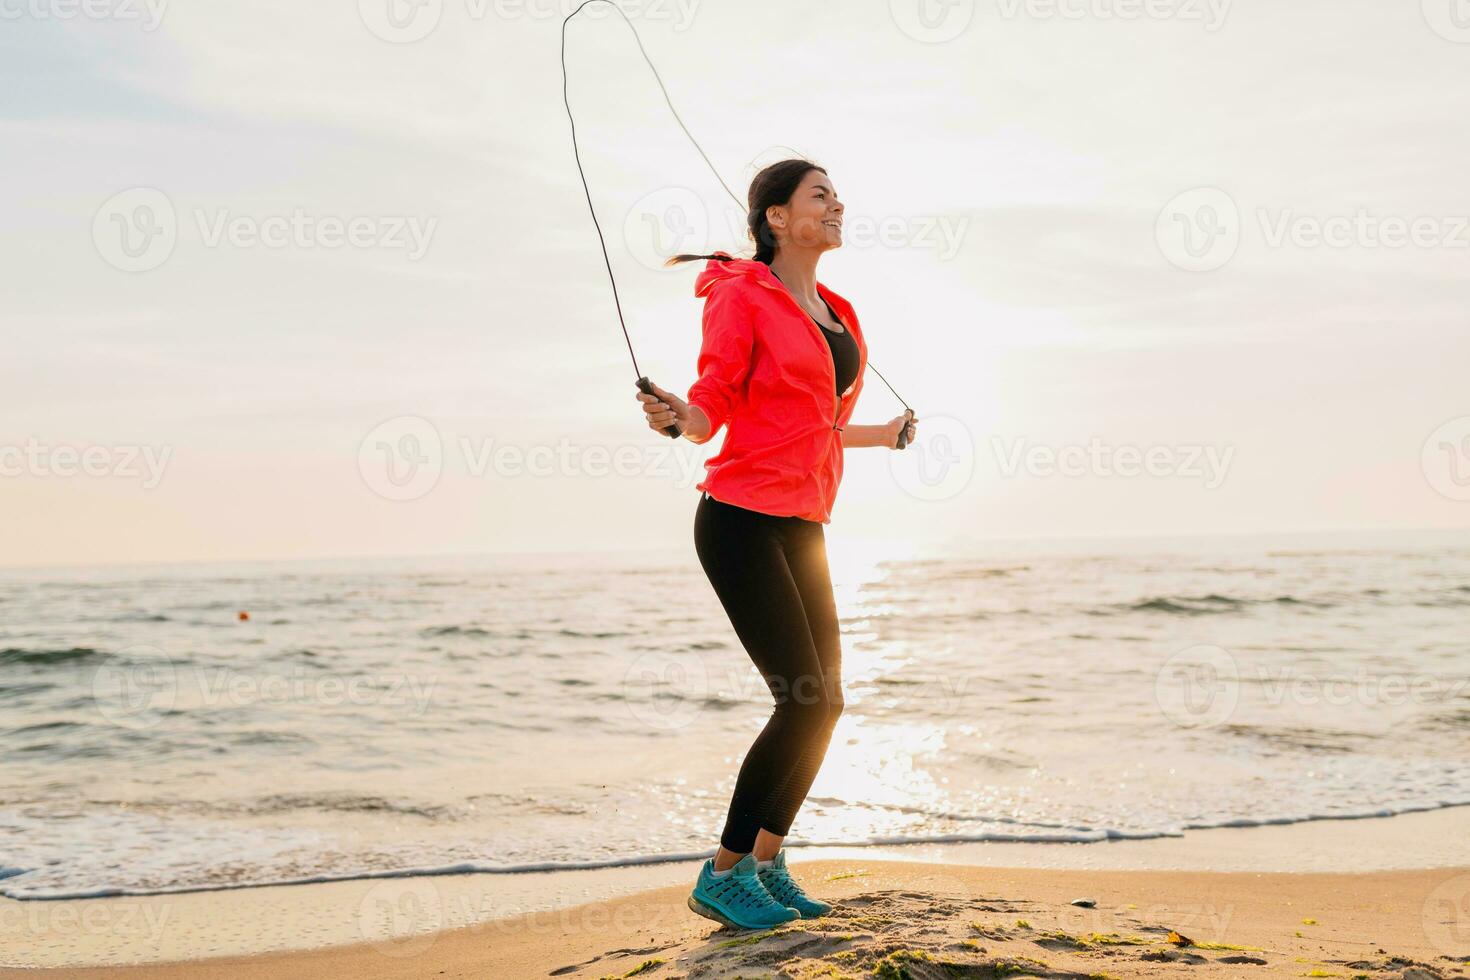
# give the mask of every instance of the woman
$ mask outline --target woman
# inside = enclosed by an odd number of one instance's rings
[[[783,841],[816,775],[842,708],[839,627],[823,537],[842,474],[844,448],[895,446],[905,424],[912,439],[914,422],[901,415],[885,425],[847,425],[862,386],[868,351],[853,306],[815,279],[817,262],[825,251],[841,246],[843,208],[823,167],[795,158],[764,168],[749,189],[748,233],[757,246],[754,259],[734,259],[727,253],[675,256],[668,263],[708,259],[694,291],[705,298],[698,376],[685,401],[658,387],[637,394],[652,430],[673,424],[695,444],[708,442],[723,424],[727,435],[719,453],[708,458],[694,523],[695,551],[734,628],[775,699],[773,713],[742,762],[716,855],[703,864],[688,904],[697,913],[738,928],[762,928],[830,912],[830,905],[807,896],[787,872]]]

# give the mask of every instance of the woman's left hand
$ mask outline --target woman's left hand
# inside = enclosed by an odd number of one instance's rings
[[[896,449],[899,437],[907,425],[907,437],[906,442],[910,443],[914,441],[916,432],[916,419],[909,417],[908,412],[897,417],[886,424],[887,446],[891,449]]]

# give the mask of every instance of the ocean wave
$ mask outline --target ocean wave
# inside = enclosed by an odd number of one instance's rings
[[[110,655],[89,647],[64,648],[31,650],[22,648],[10,648],[0,649],[0,666],[15,664],[34,666],[42,666],[62,664],[82,664],[98,662],[108,659]]]
[[[0,868],[0,897],[23,901],[45,901],[193,893],[332,882],[473,874],[514,874],[630,867],[703,860],[715,854],[713,847],[697,851],[629,855],[586,861],[539,861],[497,865],[476,861],[392,869],[373,869],[254,881],[237,881],[152,888],[105,887],[61,889],[26,889],[23,884],[28,869]],[[1275,826],[1331,820],[1373,819],[1470,805],[1469,798],[1431,803],[1379,807],[1340,813],[1313,813],[1271,818],[1235,818],[1218,821],[1188,822],[1168,827],[1131,829],[1115,828],[1059,828],[1054,832],[981,831],[925,834],[882,834],[815,841],[788,838],[784,845],[792,849],[835,847],[851,848],[880,847],[914,844],[976,843],[983,842],[1088,844],[1122,840],[1141,840],[1184,837],[1187,831]]]
[[[474,638],[491,638],[507,640],[529,640],[535,638],[535,632],[526,628],[504,629],[494,629],[478,626],[445,625],[443,626],[427,627],[419,631],[420,635],[427,638],[455,637]]]
[[[1319,728],[1292,728],[1242,724],[1226,724],[1219,729],[1222,734],[1258,740],[1275,747],[1294,749],[1314,753],[1346,754],[1353,752],[1354,748],[1372,737],[1361,733],[1335,731]]]
[[[1261,598],[1227,596],[1213,593],[1201,596],[1157,596],[1129,603],[1117,604],[1111,608],[1125,612],[1158,612],[1187,615],[1204,615],[1236,612],[1251,606],[1297,606],[1313,608],[1333,608],[1336,604],[1331,602],[1306,599],[1291,595],[1283,595]]]
[[[10,700],[23,698],[35,694],[54,689],[57,685],[44,682],[37,682],[33,683],[7,684],[0,687],[0,700]]]
[[[489,637],[496,634],[492,631],[479,627],[469,626],[447,625],[449,626],[429,627],[420,631],[421,635],[431,637],[454,636]]]

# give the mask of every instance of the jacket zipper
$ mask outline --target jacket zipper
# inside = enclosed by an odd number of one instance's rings
[[[831,369],[831,387],[834,392],[833,396],[835,401],[832,430],[839,432],[843,430],[836,424],[841,414],[842,400],[841,396],[835,393],[836,374],[835,361],[830,345],[820,333],[823,329],[805,309],[801,308],[789,290],[785,289],[784,284],[778,291],[784,294],[798,310],[806,321],[811,329],[818,331],[817,338],[827,355],[827,359]],[[851,330],[839,317],[839,322],[843,322],[844,329]],[[775,288],[768,283],[764,284],[769,288]]]

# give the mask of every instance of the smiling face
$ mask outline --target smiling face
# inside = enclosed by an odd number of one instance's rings
[[[780,244],[825,250],[842,246],[842,224],[845,207],[838,199],[831,178],[820,170],[812,169],[806,173],[787,205],[768,208],[767,220],[777,233]]]

